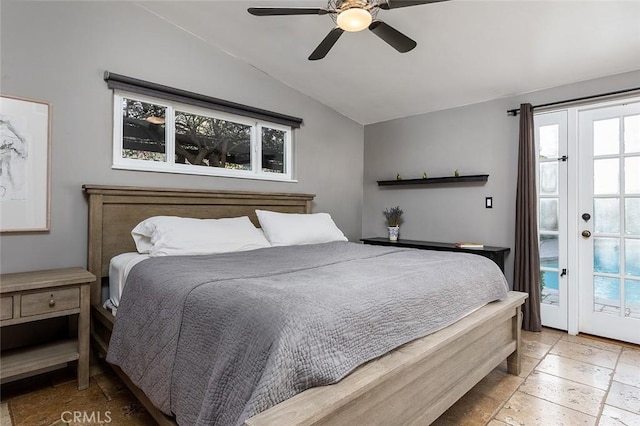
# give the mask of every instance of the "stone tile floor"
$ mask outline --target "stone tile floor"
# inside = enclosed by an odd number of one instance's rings
[[[31,377],[2,385],[0,396],[1,401],[0,426],[96,425],[130,426],[146,426],[155,424],[152,418],[134,396],[106,364],[98,374],[92,375],[89,388],[80,392],[77,388],[75,370],[66,369]]]
[[[494,370],[436,421],[434,425],[488,425],[492,426],[517,425],[631,425],[640,426],[640,346],[586,336],[571,336],[564,332],[545,328],[541,333],[523,332],[523,363],[521,376],[517,377],[507,375],[506,362]]]
[[[573,336],[551,329],[545,329],[540,333],[523,332],[523,359],[521,376],[508,375],[505,363],[496,368],[436,421],[434,425],[479,425],[502,426],[506,425],[640,425],[640,346],[585,336]],[[0,420],[2,426],[29,426],[107,424],[118,426],[154,425],[153,420],[130,392],[107,367],[91,377],[90,387],[82,392],[77,390],[73,373],[66,369],[2,385]],[[90,417],[72,419],[74,410],[84,413]]]

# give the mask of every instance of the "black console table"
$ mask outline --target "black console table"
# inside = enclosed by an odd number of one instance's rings
[[[391,241],[386,238],[376,237],[371,238],[364,238],[360,240],[365,244],[387,246],[392,246],[412,248],[427,250],[462,252],[484,256],[494,261],[504,273],[504,268],[506,256],[510,252],[510,248],[490,246],[485,246],[479,249],[461,248],[452,243],[433,242],[416,240],[398,239],[398,241]]]

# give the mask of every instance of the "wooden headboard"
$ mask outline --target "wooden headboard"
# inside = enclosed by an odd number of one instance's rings
[[[101,278],[108,276],[110,259],[118,254],[137,251],[131,235],[131,230],[140,222],[149,217],[161,215],[200,218],[218,218],[248,216],[257,227],[258,225],[255,209],[259,209],[290,213],[310,213],[314,194],[269,193],[230,191],[137,187],[90,185],[82,185],[89,202],[88,270],[98,277],[91,292],[91,303],[99,306],[101,302]]]

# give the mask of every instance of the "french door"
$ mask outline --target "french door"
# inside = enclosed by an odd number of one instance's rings
[[[640,344],[640,102],[578,112],[578,131],[580,144],[579,191],[580,224],[578,242],[580,272],[579,279],[579,329],[583,332]]]
[[[541,315],[543,325],[564,330],[568,328],[568,308],[567,251],[567,150],[568,144],[567,111],[538,114],[534,118],[536,146],[538,154],[537,174],[539,247],[541,271],[540,276],[541,296]]]
[[[582,332],[640,344],[640,98],[628,101],[575,108],[562,111],[535,114],[536,143],[538,152],[538,218],[541,273],[541,312],[543,325],[568,331],[572,334]]]

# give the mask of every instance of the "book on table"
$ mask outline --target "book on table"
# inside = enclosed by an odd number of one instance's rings
[[[456,247],[460,248],[481,249],[485,247],[482,243],[474,242],[459,242],[455,243]]]

